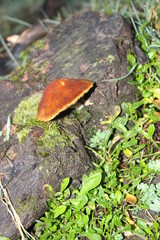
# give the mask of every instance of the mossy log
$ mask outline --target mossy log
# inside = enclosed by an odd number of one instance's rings
[[[12,117],[11,133],[10,140],[4,142],[4,136],[1,137],[0,146],[0,170],[3,177],[2,180],[3,185],[7,190],[13,205],[20,217],[23,224],[26,228],[30,227],[45,211],[46,207],[45,202],[47,197],[43,189],[44,184],[51,184],[57,191],[61,181],[64,177],[70,177],[74,185],[79,184],[83,173],[88,173],[92,163],[97,158],[84,146],[88,146],[90,137],[99,129],[103,130],[106,126],[102,125],[101,122],[107,120],[121,102],[135,100],[138,94],[134,86],[128,84],[126,79],[122,81],[104,82],[102,80],[121,77],[127,74],[127,65],[126,54],[134,50],[133,45],[133,36],[131,28],[121,15],[117,14],[108,17],[103,14],[92,12],[87,12],[66,20],[44,38],[35,44],[30,63],[24,72],[15,76],[8,81],[0,81],[0,126],[3,130],[9,113]],[[43,123],[36,120],[37,107],[43,90],[47,84],[55,79],[64,77],[67,78],[79,78],[91,80],[95,82],[95,87],[80,101],[84,108],[78,108],[77,105],[63,112],[53,120],[48,123]],[[0,202],[0,234],[15,240],[19,233],[8,212],[4,204]]]

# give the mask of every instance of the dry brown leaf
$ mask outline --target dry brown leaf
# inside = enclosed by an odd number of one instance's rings
[[[130,194],[127,194],[125,199],[126,199],[127,202],[134,205],[137,201],[137,199],[134,195]]]
[[[154,114],[153,112],[154,116],[158,117],[158,121],[160,121],[160,112],[154,112]]]

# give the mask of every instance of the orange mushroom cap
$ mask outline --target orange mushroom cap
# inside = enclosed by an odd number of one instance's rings
[[[90,90],[89,89],[93,87],[94,82],[86,80],[80,79],[75,79],[61,78],[53,81],[47,85],[45,89],[41,100],[38,107],[37,120],[44,121],[46,122],[52,119],[56,116],[61,112],[65,110],[70,106],[77,102],[79,98],[80,98],[86,93]]]

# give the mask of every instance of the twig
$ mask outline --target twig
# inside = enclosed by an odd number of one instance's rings
[[[20,233],[22,240],[26,240],[25,235],[30,238],[34,240],[36,239],[31,235],[31,234],[27,232],[22,224],[19,216],[15,210],[11,202],[7,191],[6,188],[4,188],[2,184],[1,180],[0,178],[0,183],[1,195],[2,195],[0,199],[6,207],[8,212],[11,216],[16,226]]]

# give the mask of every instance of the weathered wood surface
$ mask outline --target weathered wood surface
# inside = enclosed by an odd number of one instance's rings
[[[3,129],[9,113],[11,113],[14,120],[13,111],[24,98],[44,89],[47,83],[57,78],[63,77],[68,78],[80,78],[92,80],[96,83],[94,88],[83,98],[88,100],[81,110],[76,110],[70,109],[62,113],[54,120],[50,122],[52,134],[46,133],[50,142],[49,146],[40,140],[44,133],[45,125],[37,123],[29,128],[29,134],[25,140],[19,143],[15,130],[15,123],[11,125],[12,134],[9,142],[4,142],[2,136],[0,143],[0,170],[3,175],[3,186],[7,188],[11,200],[25,227],[28,228],[44,213],[46,196],[43,189],[43,185],[47,183],[51,184],[57,190],[62,179],[69,176],[72,180],[74,184],[79,184],[82,174],[89,171],[92,162],[96,158],[84,146],[89,144],[89,139],[98,129],[102,129],[100,122],[106,120],[113,111],[115,105],[119,105],[122,101],[133,101],[137,93],[133,86],[127,84],[127,80],[103,83],[104,79],[124,76],[127,72],[127,68],[126,53],[133,49],[133,37],[131,29],[125,20],[118,14],[107,17],[102,14],[91,12],[87,12],[77,16],[75,16],[65,21],[46,37],[41,42],[41,44],[37,44],[33,53],[31,61],[24,75],[19,77],[17,81],[0,81],[0,128]],[[6,208],[0,201],[0,234],[15,239],[19,234],[10,216],[7,212]],[[21,122],[16,125],[17,129],[25,128],[25,124],[21,127]],[[54,126],[56,129],[54,133]]]

